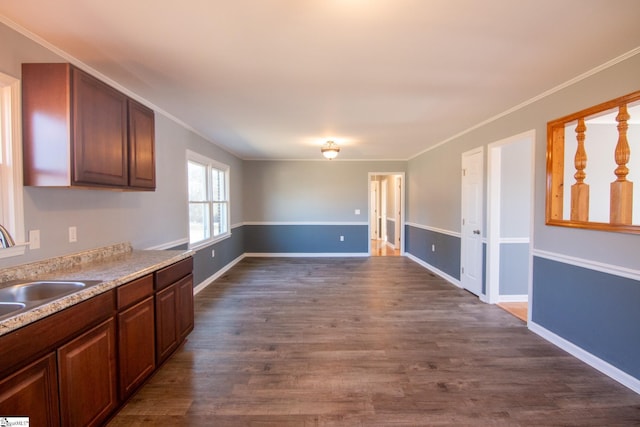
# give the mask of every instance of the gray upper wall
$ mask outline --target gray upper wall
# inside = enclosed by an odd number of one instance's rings
[[[500,238],[528,238],[530,233],[531,206],[530,195],[531,181],[532,177],[529,171],[531,166],[531,149],[528,139],[502,146],[501,157],[501,223]]]
[[[461,182],[460,178],[461,156],[463,152],[481,146],[485,146],[485,170],[486,166],[486,145],[534,129],[536,134],[535,144],[534,248],[542,250],[634,269],[640,268],[640,259],[637,254],[639,235],[545,226],[546,151],[546,128],[547,122],[637,90],[640,72],[640,55],[635,55],[581,80],[500,118],[468,132],[441,146],[417,156],[408,162],[408,198],[407,221],[456,232],[460,231]]]
[[[230,166],[231,174],[230,198],[232,202],[231,211],[231,224],[242,222],[242,174],[243,164],[241,160],[163,115],[156,113],[155,119],[157,188],[155,192],[126,192],[78,189],[24,187],[24,222],[26,231],[37,229],[41,232],[41,249],[27,250],[24,256],[0,259],[0,268],[30,262],[121,242],[131,242],[135,249],[143,249],[188,239],[188,217],[186,171],[186,149],[194,151]],[[65,62],[65,59],[0,23],[0,72],[20,78],[22,62]],[[78,243],[68,243],[68,226],[77,226]]]
[[[156,138],[158,190],[152,193],[120,193],[107,191],[25,188],[25,229],[41,229],[41,249],[28,252],[25,256],[0,260],[0,267],[17,264],[124,241],[131,241],[135,247],[144,248],[187,238],[185,150],[191,149],[231,166],[231,222],[236,225],[245,221],[266,222],[367,222],[368,172],[407,172],[407,221],[456,232],[460,231],[460,168],[462,152],[533,129],[536,131],[534,237],[534,248],[638,269],[637,235],[580,230],[544,226],[546,123],[551,120],[636,90],[640,73],[640,55],[636,55],[520,109],[474,130],[406,162],[368,162],[324,161],[282,162],[242,161],[160,114],[156,115]],[[48,62],[65,61],[61,57],[0,23],[0,72],[19,77],[22,62]],[[67,243],[67,228],[71,225],[78,226],[78,243]],[[353,215],[356,208],[361,210],[361,216]]]
[[[248,222],[367,222],[369,173],[384,172],[405,172],[407,162],[397,161],[359,161],[322,160],[318,161],[244,161],[244,220]],[[355,209],[360,209],[360,215],[355,215]]]
[[[408,175],[406,180],[407,204],[405,221],[452,232],[460,232],[461,212],[461,153],[483,144],[473,140],[444,144],[417,157],[412,159],[408,163]]]

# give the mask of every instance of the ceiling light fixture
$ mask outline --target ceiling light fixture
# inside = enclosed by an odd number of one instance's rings
[[[327,141],[321,148],[322,155],[327,159],[331,160],[337,157],[339,152],[340,152],[340,147],[337,145],[332,141]]]

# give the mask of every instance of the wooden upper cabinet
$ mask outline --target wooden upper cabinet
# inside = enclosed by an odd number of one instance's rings
[[[156,185],[155,176],[155,128],[154,111],[133,100],[129,99],[128,105],[129,155],[129,186],[137,188],[154,190]]]
[[[119,92],[80,70],[72,67],[73,95],[73,132],[72,136],[73,144],[73,184],[120,186],[128,186],[127,97]]]
[[[24,184],[30,186],[80,187],[154,190],[155,186],[154,118],[153,111],[134,101],[110,86],[70,64],[63,63],[43,64],[38,63],[22,65],[23,118]]]
[[[71,120],[71,67],[67,64],[22,64],[22,97],[23,139],[24,185],[31,186],[71,186],[70,166]]]

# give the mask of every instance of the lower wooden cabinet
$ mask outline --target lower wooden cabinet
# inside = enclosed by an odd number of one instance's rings
[[[33,426],[88,426],[103,425],[107,420],[184,340],[194,327],[192,258],[188,258],[105,292],[25,326],[0,336],[0,416],[28,416]]]
[[[28,416],[31,426],[60,426],[56,366],[56,353],[50,353],[13,374],[0,382],[0,415],[5,416]]]
[[[193,294],[193,276],[190,274],[180,280],[156,293],[156,301],[155,305],[156,313],[156,356],[158,365],[164,361],[180,344],[193,328],[194,321]]]
[[[111,318],[79,336],[58,349],[58,361],[61,421],[63,426],[87,426],[100,425],[118,405],[116,389],[116,361],[115,320]]]
[[[157,292],[155,301],[156,319],[156,355],[158,364],[162,363],[175,349],[178,345],[178,338],[176,326],[176,294],[174,285],[161,291]]]
[[[118,350],[119,372],[119,395],[123,401],[155,370],[155,333],[154,302],[153,295],[118,314]]]
[[[177,321],[177,332],[180,341],[184,341],[189,333],[194,329],[194,309],[193,286],[193,277],[191,274],[176,283],[176,287],[177,305],[178,309],[176,323]]]

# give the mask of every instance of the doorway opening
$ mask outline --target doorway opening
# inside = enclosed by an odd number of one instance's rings
[[[400,256],[404,254],[403,246],[404,242],[404,181],[405,177],[404,173],[377,173],[369,172],[369,232],[370,240],[369,255],[374,256]]]
[[[532,241],[534,153],[535,131],[532,130],[488,145],[488,193],[487,202],[488,220],[486,274],[487,302],[497,305],[527,322],[530,316],[530,300],[532,273]]]

